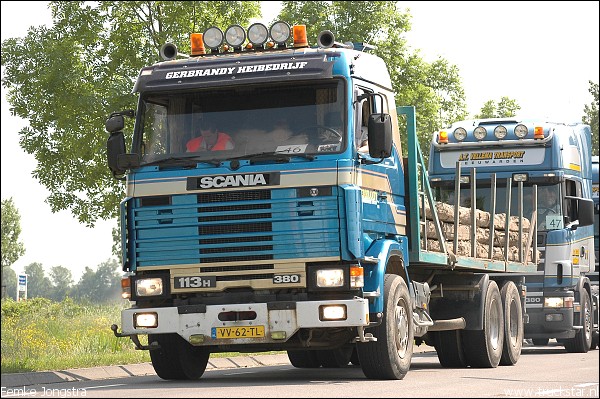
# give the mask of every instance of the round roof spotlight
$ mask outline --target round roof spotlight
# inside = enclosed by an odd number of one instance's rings
[[[525,138],[528,134],[528,129],[525,125],[521,124],[517,124],[519,125],[515,126],[514,132],[517,138],[521,139]]]
[[[507,128],[502,125],[498,125],[494,130],[494,135],[496,138],[501,140],[505,138],[507,134]]]
[[[240,48],[244,42],[246,38],[246,34],[244,28],[239,25],[235,24],[227,28],[225,32],[225,39],[226,43],[235,48]]]
[[[205,31],[203,35],[203,39],[205,46],[212,50],[216,50],[222,45],[224,36],[222,31],[217,27],[210,27]]]
[[[466,130],[464,128],[460,127],[456,129],[455,129],[453,133],[454,137],[457,141],[462,141],[466,138],[467,134]]]
[[[290,38],[291,34],[291,30],[290,25],[283,21],[278,21],[272,25],[269,31],[269,34],[273,41],[279,45],[284,44]]]
[[[266,41],[267,41],[268,37],[268,32],[267,28],[264,24],[260,23],[253,23],[248,29],[248,39],[253,46],[256,47],[263,46]]]
[[[479,126],[475,128],[473,132],[474,137],[478,140],[482,140],[486,137],[487,133],[487,131],[484,126]]]

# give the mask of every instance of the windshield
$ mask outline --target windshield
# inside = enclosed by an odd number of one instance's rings
[[[170,160],[191,157],[195,160],[226,160],[273,152],[291,155],[323,154],[342,151],[345,145],[344,87],[343,81],[331,80],[325,82],[309,82],[254,86],[215,88],[191,92],[147,93],[142,98],[142,122],[134,143],[138,153],[142,154],[142,164],[152,163],[160,164],[161,160]]]
[[[537,217],[538,231],[561,229],[563,228],[563,214],[561,198],[561,187],[559,183],[552,185],[539,185],[537,188],[538,192]],[[484,211],[489,212],[491,208],[491,191],[490,187],[478,186],[476,190],[476,208]],[[533,196],[533,187],[523,185],[523,217],[531,220],[534,207]],[[496,191],[496,205],[495,214],[505,213],[507,208],[506,203],[506,187],[497,186]],[[454,188],[438,188],[436,191],[436,196],[438,200],[446,203],[454,204]],[[518,212],[518,187],[512,187],[510,215],[516,216]],[[466,188],[460,190],[460,198],[461,206],[467,207],[471,208],[470,189]]]

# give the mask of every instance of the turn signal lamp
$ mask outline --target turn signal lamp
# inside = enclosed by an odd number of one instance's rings
[[[362,267],[358,266],[352,266],[350,269],[350,286],[353,288],[360,288],[364,287],[364,270]]]
[[[205,54],[205,49],[203,39],[203,34],[201,33],[192,33],[190,37],[191,45],[191,55],[194,56]]]
[[[448,142],[448,133],[445,131],[440,131],[438,137],[438,143],[441,144],[447,144]]]
[[[122,293],[121,295],[123,299],[127,299],[131,298],[131,281],[129,277],[127,276],[128,277],[123,277],[121,280],[121,285]]]
[[[293,42],[294,47],[308,47],[307,34],[306,29],[306,25],[294,25],[292,29],[293,31]]]
[[[544,139],[544,134],[543,127],[537,126],[534,129],[534,139]]]

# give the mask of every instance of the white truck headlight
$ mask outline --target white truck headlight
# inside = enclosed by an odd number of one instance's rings
[[[153,277],[155,278],[145,278],[136,280],[135,282],[136,296],[140,297],[159,296],[163,294],[163,278]]]
[[[344,271],[341,269],[323,269],[316,272],[316,283],[317,287],[323,288],[332,287],[340,287],[344,285]]]
[[[545,297],[544,300],[544,307],[553,308],[559,308],[564,307],[564,299],[561,297]]]

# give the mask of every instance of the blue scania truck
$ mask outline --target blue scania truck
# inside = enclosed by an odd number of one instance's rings
[[[414,344],[433,344],[443,366],[493,367],[515,364],[520,356],[523,331],[524,290],[522,274],[537,269],[532,261],[481,258],[471,254],[457,254],[444,242],[430,248],[426,224],[439,231],[438,204],[434,203],[416,133],[414,106],[396,106],[390,75],[383,60],[371,53],[366,43],[338,43],[330,31],[321,32],[312,48],[306,40],[306,27],[279,22],[270,27],[255,23],[246,30],[235,24],[224,31],[214,26],[191,37],[191,55],[179,54],[176,46],[168,43],[161,50],[164,61],[142,68],[133,90],[140,95],[137,110],[114,111],[106,122],[108,166],[115,177],[126,181],[126,193],[120,207],[124,278],[123,295],[132,305],[122,312],[121,325],[110,326],[118,337],[129,337],[138,349],[149,350],[154,369],[162,380],[201,378],[211,353],[232,352],[286,351],[292,365],[301,368],[360,366],[369,379],[402,379],[409,370]],[[186,143],[201,133],[208,151],[188,152]],[[135,118],[130,150],[125,149],[125,117]],[[210,147],[215,137],[230,138],[234,148]],[[212,140],[201,127],[209,119],[214,126]],[[408,147],[402,156],[400,133],[407,135]]]
[[[594,281],[593,273],[597,263],[597,246],[594,242],[594,212],[592,182],[591,130],[589,126],[579,123],[572,124],[510,118],[457,121],[451,127],[435,133],[432,142],[429,163],[429,177],[439,198],[455,195],[454,174],[457,169],[467,171],[476,167],[477,173],[473,183],[466,181],[459,190],[466,191],[471,183],[477,185],[479,195],[475,201],[477,208],[484,209],[494,205],[498,211],[525,218],[530,221],[529,228],[517,233],[530,237],[538,268],[535,272],[525,274],[527,287],[525,336],[537,345],[545,345],[553,337],[570,352],[586,352],[597,343],[598,329],[598,296],[597,273]],[[492,205],[492,190],[498,190],[500,200]],[[491,177],[497,182],[497,187],[489,184]],[[525,256],[525,246],[518,256]]]

